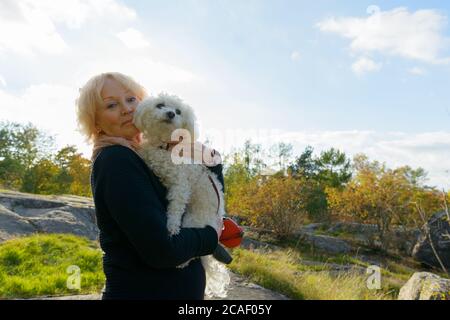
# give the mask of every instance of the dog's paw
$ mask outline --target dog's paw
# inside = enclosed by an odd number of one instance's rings
[[[177,226],[173,225],[169,225],[168,228],[169,235],[172,236],[178,234],[180,232],[180,228]]]
[[[171,216],[169,213],[167,221],[167,228],[169,232],[170,235],[174,235],[179,233],[181,224],[179,219],[177,219],[177,216],[172,214]]]

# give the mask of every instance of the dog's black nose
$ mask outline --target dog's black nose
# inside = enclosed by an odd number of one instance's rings
[[[169,111],[168,110],[167,115],[169,119],[173,119],[175,117],[175,113],[171,111]]]

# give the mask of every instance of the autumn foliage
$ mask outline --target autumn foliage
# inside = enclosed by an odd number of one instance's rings
[[[384,247],[390,241],[389,235],[395,225],[410,228],[417,227],[421,222],[418,211],[419,207],[431,215],[442,208],[443,192],[425,185],[426,173],[422,168],[414,169],[407,166],[392,169],[377,161],[371,161],[363,154],[355,155],[352,162],[340,151],[331,149],[321,153],[319,157],[314,157],[312,148],[308,147],[300,156],[283,168],[268,176],[260,174],[264,169],[264,162],[258,161],[259,168],[252,167],[252,162],[248,156],[249,152],[236,152],[233,157],[227,159],[226,183],[228,190],[226,195],[227,209],[230,214],[239,216],[243,222],[260,229],[271,229],[278,237],[294,233],[303,222],[350,221],[376,225],[378,229],[378,238]],[[239,154],[247,154],[245,162]]]

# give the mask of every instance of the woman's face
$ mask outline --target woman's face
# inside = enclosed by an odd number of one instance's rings
[[[104,102],[96,109],[96,127],[108,135],[113,136],[122,137],[131,140],[140,132],[134,125],[132,121],[134,112],[139,101],[138,97],[132,92],[124,88],[120,83],[113,79],[107,78],[101,91],[101,96]]]

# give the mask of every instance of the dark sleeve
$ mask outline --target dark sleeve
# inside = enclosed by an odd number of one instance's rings
[[[219,163],[221,164],[219,164],[215,166],[210,167],[206,166],[210,171],[216,174],[218,179],[222,185],[223,189],[223,192],[225,192],[224,178],[223,175],[223,164]]]
[[[102,196],[108,210],[121,229],[146,263],[150,266],[160,268],[174,267],[195,257],[212,254],[218,243],[217,234],[214,228],[210,226],[203,228],[182,228],[179,234],[169,237],[166,226],[167,218],[163,205],[157,196],[148,174],[148,170],[144,162],[130,149],[120,146],[113,146],[104,148],[97,160],[94,169],[96,173],[93,177],[96,190],[95,196]]]

